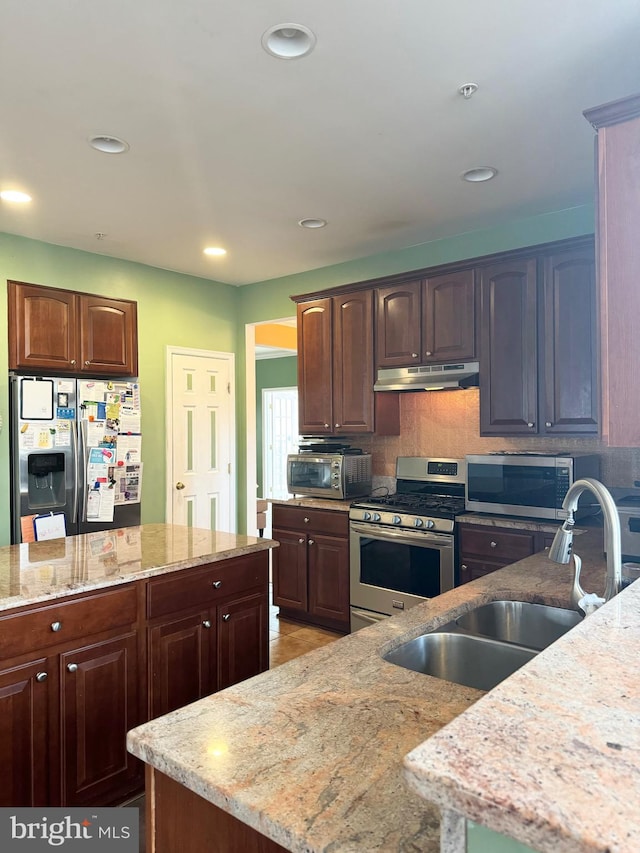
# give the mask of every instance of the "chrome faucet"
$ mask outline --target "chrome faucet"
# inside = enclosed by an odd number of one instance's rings
[[[574,515],[580,495],[586,490],[593,492],[603,511],[605,545],[607,561],[606,582],[604,598],[586,594],[579,582],[581,563],[579,556],[574,553],[574,578],[571,596],[572,604],[588,613],[600,606],[617,594],[621,588],[621,535],[619,514],[612,496],[602,483],[592,478],[584,478],[576,481],[568,490],[563,502],[563,509],[567,510],[568,516],[561,528],[557,531],[549,551],[549,558],[555,562],[563,564],[569,563],[572,554]]]

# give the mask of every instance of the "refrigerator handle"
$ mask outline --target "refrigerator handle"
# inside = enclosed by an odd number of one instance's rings
[[[85,445],[83,425],[83,420],[77,419],[77,441],[78,443],[76,457],[76,506],[79,501],[79,513],[76,517],[79,523],[85,520],[85,513],[86,491],[85,482],[86,472]]]
[[[72,512],[72,516],[74,523],[78,523],[78,505],[79,483],[79,471],[80,457],[78,445],[78,438],[76,429],[79,429],[79,422],[75,422],[71,431],[72,451],[74,462],[74,492]]]

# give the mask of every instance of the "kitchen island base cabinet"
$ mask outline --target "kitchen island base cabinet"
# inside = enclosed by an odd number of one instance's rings
[[[281,544],[273,553],[274,604],[280,607],[280,616],[347,633],[349,629],[349,559],[348,514],[344,512],[273,504],[273,538]]]
[[[146,848],[149,853],[202,853],[205,849],[209,853],[228,853],[235,851],[246,853],[285,853],[286,849],[239,820],[153,768],[146,768]]]

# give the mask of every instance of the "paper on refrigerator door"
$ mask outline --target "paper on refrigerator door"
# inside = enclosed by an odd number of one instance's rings
[[[141,431],[141,418],[139,409],[135,409],[128,406],[121,406],[120,415],[119,427],[118,429],[119,433],[130,433],[139,434]]]
[[[142,479],[142,464],[129,464],[121,467],[117,467],[113,469],[113,474],[115,481],[114,491],[116,504],[135,503],[140,503]]]
[[[136,435],[120,434],[117,439],[117,464],[120,466],[139,463],[141,462],[141,447],[142,435]]]

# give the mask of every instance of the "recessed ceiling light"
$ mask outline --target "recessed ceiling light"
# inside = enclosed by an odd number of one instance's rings
[[[494,167],[477,167],[465,171],[461,176],[462,179],[468,182],[484,182],[490,180],[496,176],[498,172]]]
[[[205,255],[214,256],[222,256],[226,254],[226,249],[219,247],[208,247],[203,250]]]
[[[114,154],[123,153],[129,150],[129,144],[125,141],[117,137],[104,135],[99,135],[89,139],[89,144],[95,149],[104,153]]]
[[[265,31],[262,37],[262,46],[269,53],[277,58],[292,59],[303,57],[312,51],[316,42],[316,36],[311,30],[302,25],[294,23],[283,23],[271,27]]]
[[[5,201],[16,203],[27,203],[32,201],[32,197],[26,193],[14,190],[7,190],[0,192],[0,198]]]
[[[327,221],[323,219],[315,218],[308,218],[306,219],[301,219],[298,223],[301,227],[311,229],[317,229],[325,227],[327,225]]]

